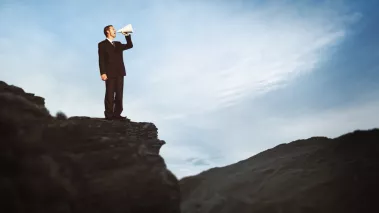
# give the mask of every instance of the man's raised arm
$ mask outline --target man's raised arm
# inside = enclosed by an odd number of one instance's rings
[[[126,44],[122,44],[122,50],[126,50],[132,48],[133,46],[133,44],[131,38],[131,34],[127,34],[129,35],[125,35],[125,38],[127,42]]]

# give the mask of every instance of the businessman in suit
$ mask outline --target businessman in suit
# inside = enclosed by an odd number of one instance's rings
[[[123,108],[123,97],[124,77],[126,74],[123,58],[123,51],[132,48],[133,44],[131,39],[131,35],[127,33],[123,33],[127,42],[126,44],[122,44],[121,42],[112,40],[116,37],[116,31],[112,25],[107,25],[109,26],[104,27],[104,34],[107,38],[100,42],[98,44],[99,65],[101,78],[104,82],[105,80],[106,89],[104,101],[105,109],[104,114],[106,119],[111,120],[123,120],[127,118],[121,115]]]

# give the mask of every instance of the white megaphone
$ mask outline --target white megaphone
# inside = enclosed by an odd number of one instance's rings
[[[133,29],[131,24],[129,24],[125,26],[117,31],[119,33],[128,33],[126,34],[130,33],[133,33]]]

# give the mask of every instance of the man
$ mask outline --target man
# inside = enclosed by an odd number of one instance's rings
[[[104,34],[106,37],[106,39],[98,43],[99,66],[100,70],[101,79],[105,81],[106,89],[104,101],[105,109],[104,114],[106,119],[111,120],[122,120],[127,118],[121,115],[123,108],[123,97],[124,77],[126,74],[123,58],[123,51],[132,48],[133,44],[131,40],[131,35],[127,33],[122,33],[125,37],[127,43],[123,44],[117,41],[112,41],[116,36],[116,31],[112,25],[107,25],[109,26],[104,27]]]

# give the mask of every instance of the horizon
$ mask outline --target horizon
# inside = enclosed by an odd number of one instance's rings
[[[378,128],[379,88],[379,41],[379,30],[376,26],[379,16],[375,10],[379,3],[372,0],[364,2],[355,2],[351,0],[308,2],[301,1],[267,2],[238,0],[230,2],[170,0],[163,4],[153,0],[135,2],[129,1],[116,1],[112,4],[83,2],[77,3],[73,0],[62,1],[55,3],[40,1],[31,2],[5,0],[0,3],[0,26],[7,31],[0,36],[0,49],[2,69],[0,80],[45,98],[45,105],[53,116],[60,111],[69,116],[103,117],[105,84],[101,79],[98,64],[97,43],[105,39],[102,28],[111,23],[117,30],[128,24],[133,24],[132,40],[135,47],[123,53],[127,75],[124,86],[124,110],[122,114],[135,122],[152,122],[158,127],[158,138],[166,141],[160,152],[168,167],[178,178],[195,175],[208,169],[233,164],[281,144],[317,136],[334,138],[352,131]],[[125,43],[124,37],[118,33],[114,40]],[[106,15],[107,10],[113,14]]]

